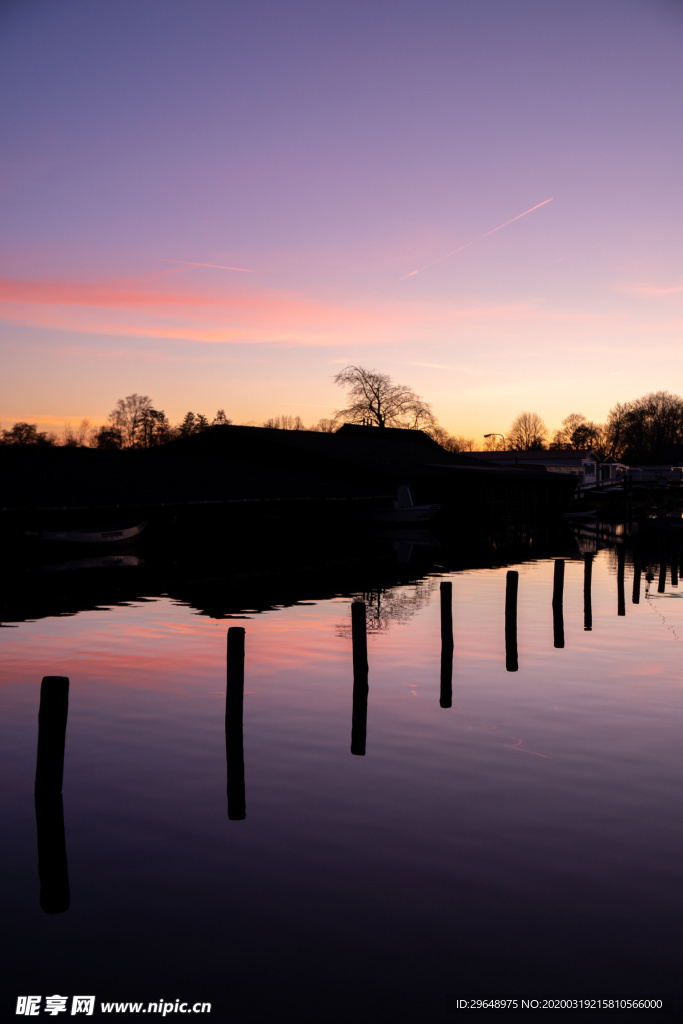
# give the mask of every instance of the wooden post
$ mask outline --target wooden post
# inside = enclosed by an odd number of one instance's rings
[[[624,587],[625,565],[625,553],[623,547],[617,547],[617,590],[618,612],[618,616],[625,616],[625,592]]]
[[[443,708],[452,708],[452,674],[454,642],[453,637],[452,610],[452,582],[440,582],[441,639],[440,705]]]
[[[563,594],[564,574],[565,564],[563,559],[556,559],[554,563],[553,596],[552,600],[554,645],[555,648],[564,648]]]
[[[639,604],[640,598],[641,572],[641,566],[639,553],[634,553],[633,566],[632,602],[634,604]]]
[[[351,753],[363,757],[366,752],[367,710],[369,689],[368,678],[366,604],[362,601],[354,601],[351,606],[352,624],[353,691],[352,722]]]
[[[674,546],[671,563],[671,586],[678,587],[679,576],[678,575],[678,559],[679,557],[677,547]]]
[[[592,631],[592,592],[591,594],[593,554],[587,552],[584,556],[584,584],[583,588],[584,604],[584,631]]]
[[[35,783],[35,794],[41,796],[62,795],[66,724],[67,726],[69,681],[68,677],[48,676],[42,679],[40,695],[37,761]]]
[[[518,571],[508,570],[506,577],[505,624],[506,670],[510,672],[518,672],[517,622]]]
[[[245,783],[243,741],[243,707],[245,644],[245,629],[241,627],[229,627],[227,637],[227,677],[225,723],[226,745],[228,818],[232,820],[244,820],[246,816]]]

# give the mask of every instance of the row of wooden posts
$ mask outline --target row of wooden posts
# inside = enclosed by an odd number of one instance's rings
[[[48,675],[41,683],[35,795],[42,908],[49,913],[64,912],[70,903],[62,801],[63,771],[68,704],[69,678]],[[235,626],[227,630],[227,674],[225,719],[228,818],[242,821],[246,816],[243,734],[243,711],[245,644],[245,628]],[[367,713],[369,692],[366,611],[365,601],[354,601],[351,606],[353,683],[351,749],[353,755],[364,756],[366,751]],[[441,653],[440,678],[440,706],[446,709],[452,706],[453,651],[452,582],[440,583]],[[506,579],[505,610],[505,650],[506,670],[518,672],[517,623],[518,571],[509,570]],[[552,607],[554,647],[564,648],[563,592],[565,562],[558,558],[554,564]],[[584,629],[592,630],[591,580],[593,555],[584,557]],[[617,614],[625,616],[625,561],[623,548],[617,551]],[[642,569],[635,558],[632,597],[633,604],[639,603]],[[663,561],[659,571],[658,592],[664,592],[668,565]],[[672,566],[671,583],[678,585],[678,570]],[[655,575],[647,573],[648,586]]]

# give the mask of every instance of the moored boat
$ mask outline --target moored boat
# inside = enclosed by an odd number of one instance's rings
[[[390,507],[373,510],[367,517],[373,522],[389,525],[399,525],[403,526],[423,523],[433,519],[440,509],[440,504],[414,505],[410,488],[405,484],[399,486],[397,490],[397,498]]]
[[[26,531],[25,535],[29,537],[35,537],[41,540],[64,543],[85,544],[108,544],[125,542],[139,535],[146,526],[146,522],[131,524],[121,524],[92,527],[80,527],[72,529],[39,529]]]

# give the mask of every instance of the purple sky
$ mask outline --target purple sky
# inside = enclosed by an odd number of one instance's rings
[[[341,3],[270,0],[58,0],[6,0],[0,9],[0,101],[2,112],[0,279],[1,425],[24,419],[57,429],[86,417],[102,423],[118,398],[134,392],[147,394],[176,421],[190,408],[212,416],[220,406],[237,423],[285,413],[312,423],[345,403],[331,376],[349,361],[383,370],[420,392],[449,431],[470,436],[505,430],[520,410],[537,411],[553,428],[571,411],[602,421],[613,404],[653,390],[683,391],[683,265],[681,238],[683,5],[672,0],[356,0]],[[552,201],[494,233],[487,233],[552,197]]]

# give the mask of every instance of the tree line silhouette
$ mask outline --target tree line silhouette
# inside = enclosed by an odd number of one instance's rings
[[[664,391],[650,393],[625,403],[616,403],[609,412],[605,423],[600,424],[590,421],[581,413],[570,413],[550,438],[550,431],[537,413],[525,412],[516,417],[505,435],[490,435],[486,445],[487,450],[592,450],[602,458],[612,457],[620,461],[636,464],[656,464],[683,460],[683,397]]]
[[[666,463],[683,459],[683,397],[660,390],[614,406],[610,411],[604,424],[596,424],[579,413],[570,413],[552,435],[540,416],[533,412],[519,413],[505,434],[487,434],[486,450],[594,450],[598,455],[636,464]],[[398,384],[387,374],[351,364],[334,376],[334,381],[347,392],[348,405],[329,418],[322,419],[307,428],[299,416],[277,415],[257,425],[271,429],[306,430],[333,432],[344,423],[387,428],[421,429],[447,450],[455,452],[474,451],[474,439],[451,434],[438,424],[429,404],[407,386]],[[58,445],[107,449],[152,448],[199,433],[213,426],[228,425],[232,422],[220,408],[211,420],[205,414],[188,411],[180,423],[172,424],[163,410],[155,409],[150,396],[133,394],[117,401],[105,424],[94,428],[84,419],[76,429],[66,423],[61,440],[53,433],[38,430],[37,424],[17,422],[11,428],[0,431],[0,445]]]

